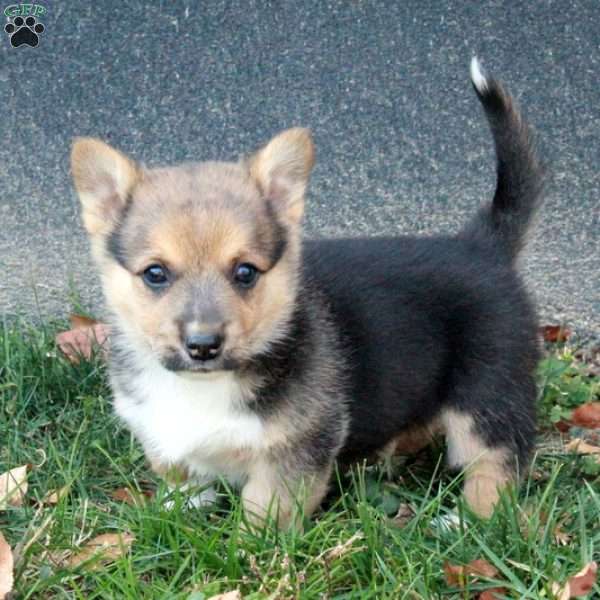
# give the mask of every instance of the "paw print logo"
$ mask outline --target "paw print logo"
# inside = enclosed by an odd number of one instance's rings
[[[36,47],[39,43],[39,35],[43,33],[45,29],[44,25],[36,20],[32,15],[24,19],[20,16],[16,16],[12,23],[7,23],[4,28],[6,33],[10,35],[10,41],[12,46],[16,48],[23,45],[27,45],[31,47]]]

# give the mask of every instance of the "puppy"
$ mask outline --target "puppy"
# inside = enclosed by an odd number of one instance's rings
[[[500,83],[485,76],[474,58],[470,76],[491,128],[497,155],[497,187],[492,203],[483,207],[457,236],[395,237],[301,240],[305,191],[315,156],[309,131],[297,128],[284,131],[253,155],[240,163],[208,162],[147,170],[99,140],[76,139],[72,153],[72,172],[111,317],[110,377],[116,411],[138,438],[155,470],[206,485],[221,476],[239,487],[247,514],[260,522],[271,511],[282,527],[315,510],[326,492],[335,461],[346,464],[393,446],[398,439],[439,426],[446,436],[450,466],[465,470],[464,496],[477,515],[490,516],[502,487],[515,481],[526,466],[535,438],[535,370],[538,359],[535,312],[514,264],[541,196],[544,175],[533,148],[529,129]],[[212,500],[214,493],[209,490],[198,501]]]

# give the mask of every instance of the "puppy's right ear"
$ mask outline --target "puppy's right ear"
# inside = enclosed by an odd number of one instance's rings
[[[74,183],[82,205],[82,214],[84,225],[90,235],[106,234],[114,227],[126,205],[132,189],[141,176],[139,167],[125,155],[99,140],[91,138],[77,138],[74,142],[71,155],[71,164]]]

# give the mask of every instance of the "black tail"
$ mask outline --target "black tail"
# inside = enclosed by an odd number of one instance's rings
[[[497,242],[512,261],[516,258],[525,241],[526,233],[535,212],[541,201],[544,179],[544,169],[536,155],[530,129],[523,120],[511,97],[498,81],[484,76],[475,57],[471,63],[471,80],[483,107],[491,129],[495,145],[497,160],[497,185],[492,204],[482,208],[476,217],[460,235],[473,239],[491,238]]]

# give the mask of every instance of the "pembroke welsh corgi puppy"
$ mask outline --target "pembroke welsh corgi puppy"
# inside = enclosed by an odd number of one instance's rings
[[[496,194],[457,235],[302,240],[305,191],[316,156],[308,130],[297,128],[284,131],[247,159],[235,163],[205,162],[148,170],[99,140],[85,138],[74,141],[71,167],[111,317],[110,377],[116,410],[141,442],[154,469],[168,477],[206,484],[221,477],[239,486],[247,513],[260,521],[272,508],[281,526],[295,523],[299,514],[309,515],[324,498],[335,461],[344,464],[391,449],[406,436],[427,438],[429,429],[440,428],[446,437],[450,466],[465,470],[464,494],[473,511],[490,516],[502,487],[516,480],[527,464],[535,437],[535,371],[539,356],[535,312],[514,264],[539,201],[545,176],[532,146],[530,131],[502,84],[485,76],[474,58],[470,77],[491,127],[498,161]],[[215,499],[209,488],[197,502]]]

